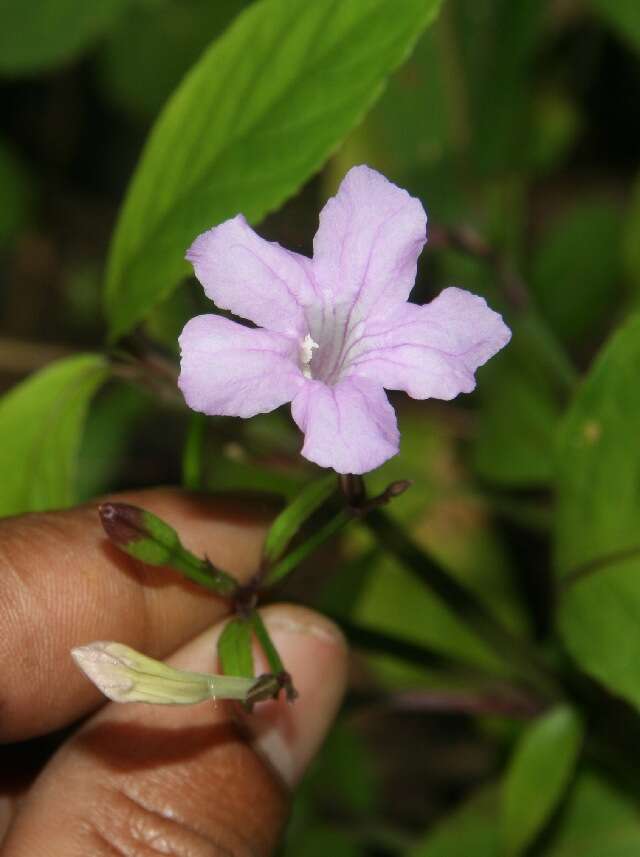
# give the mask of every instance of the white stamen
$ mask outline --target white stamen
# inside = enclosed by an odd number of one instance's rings
[[[320,346],[314,341],[310,334],[307,334],[300,345],[300,359],[302,371],[305,377],[310,379],[312,378],[310,365],[313,355],[313,350]]]

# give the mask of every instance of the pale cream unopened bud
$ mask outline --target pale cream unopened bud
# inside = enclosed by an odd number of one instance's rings
[[[232,699],[245,702],[248,698],[249,693],[256,683],[256,679],[216,675],[179,670],[148,657],[121,643],[97,641],[85,646],[74,648],[71,653],[77,665],[94,684],[110,699],[117,702],[141,702],[159,704],[193,704],[210,699]]]

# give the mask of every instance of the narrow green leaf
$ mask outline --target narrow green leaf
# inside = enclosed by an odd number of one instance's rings
[[[583,728],[578,716],[569,706],[558,706],[535,721],[523,734],[511,759],[504,786],[501,825],[501,833],[505,854],[511,857],[522,854],[541,831],[561,800],[572,775],[582,740]]]
[[[112,339],[127,332],[190,271],[183,258],[187,247],[201,231],[241,212],[254,223],[289,197],[313,174],[380,93],[386,76],[405,58],[425,25],[435,17],[440,0],[355,0],[346,4],[343,0],[261,0],[240,15],[186,77],[165,108],[151,134],[124,204],[111,248],[105,299]]]
[[[96,3],[85,0],[30,0],[24,3],[13,0],[0,0],[0,75],[17,75],[34,73],[72,58],[110,27],[131,0],[100,0]]]
[[[577,395],[563,423],[559,437],[558,458],[556,529],[556,565],[561,584],[565,586],[559,605],[559,625],[564,642],[580,666],[610,689],[640,707],[640,636],[638,632],[640,612],[640,495],[638,490],[640,466],[640,387],[638,380],[640,365],[640,316],[633,316],[612,338],[599,355]]]
[[[263,650],[272,673],[277,674],[283,672],[285,668],[259,612],[255,609],[251,614],[250,621],[257,639]]]
[[[308,538],[288,554],[272,566],[265,579],[265,585],[270,586],[280,581],[297,567],[306,557],[310,555],[322,544],[336,534],[354,518],[349,510],[341,510]]]
[[[267,535],[264,547],[264,558],[271,562],[277,559],[283,554],[291,540],[308,519],[336,489],[337,485],[335,474],[330,474],[305,486],[289,505],[278,515],[272,524]]]
[[[109,372],[106,360],[98,355],[79,355],[59,361],[33,375],[9,391],[0,401],[0,515],[7,515],[72,505],[76,498],[75,484],[77,458],[87,407],[97,388],[107,379]]]
[[[233,618],[226,625],[218,641],[218,655],[224,675],[246,677],[251,678],[254,674],[254,668],[252,646],[253,625],[248,621],[240,618]]]

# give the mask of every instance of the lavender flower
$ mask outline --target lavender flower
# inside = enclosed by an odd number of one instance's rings
[[[260,238],[239,215],[200,235],[186,254],[207,294],[218,306],[257,324],[257,330],[216,315],[201,315],[188,322],[180,338],[182,361],[179,385],[189,407],[211,415],[253,416],[292,401],[292,417],[305,435],[302,456],[340,473],[362,474],[377,467],[399,451],[399,435],[395,413],[384,390],[404,390],[415,399],[449,399],[475,388],[474,371],[510,341],[510,330],[483,299],[459,288],[446,288],[432,303],[422,306],[407,302],[416,274],[417,259],[426,240],[426,215],[420,202],[370,168],[361,166],[349,170],[337,193],[322,210],[312,260]]]

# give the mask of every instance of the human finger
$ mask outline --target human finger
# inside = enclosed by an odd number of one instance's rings
[[[151,568],[122,554],[105,540],[95,503],[71,510],[0,519],[0,741],[15,741],[58,728],[99,704],[100,694],[82,678],[69,659],[69,648],[93,639],[117,639],[158,658],[167,655],[227,612],[227,602],[186,581],[170,569]],[[169,488],[130,493],[116,497],[151,510],[174,526],[187,547],[243,580],[256,570],[267,521],[273,514],[273,504],[253,498],[205,497]]]
[[[329,727],[341,699],[346,681],[346,652],[342,636],[332,623],[308,609],[280,604],[263,611],[265,622],[300,695],[292,705],[282,700],[259,704],[252,716],[235,717],[235,708],[223,703],[181,707],[109,704],[91,719],[55,756],[37,781],[13,823],[3,850],[4,857],[25,857],[44,852],[50,857],[100,857],[115,854],[155,855],[159,853],[193,857],[271,855],[287,815],[289,789],[297,783]],[[180,650],[169,662],[177,667],[197,671],[211,671],[221,623]]]

